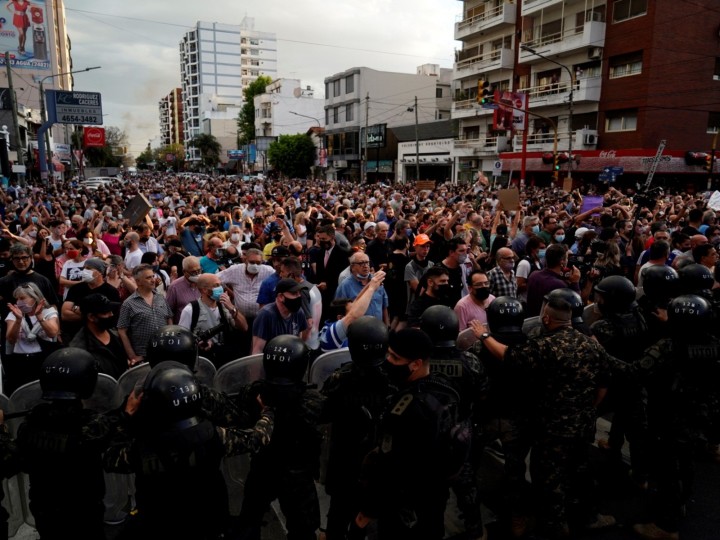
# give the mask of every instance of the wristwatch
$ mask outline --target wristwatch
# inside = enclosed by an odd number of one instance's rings
[[[482,342],[484,342],[486,339],[490,337],[490,333],[486,332],[482,334],[481,335],[479,339]]]

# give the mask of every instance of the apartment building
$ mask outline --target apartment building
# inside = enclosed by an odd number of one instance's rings
[[[182,93],[181,88],[175,88],[167,95],[159,101],[160,144],[164,146],[179,144],[184,144],[183,113]]]

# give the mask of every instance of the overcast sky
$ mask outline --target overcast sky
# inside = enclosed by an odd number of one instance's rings
[[[75,90],[101,91],[106,125],[121,127],[130,137],[130,151],[137,156],[159,133],[157,101],[180,83],[178,44],[182,37],[198,20],[239,25],[244,16],[255,18],[255,30],[276,33],[278,41],[278,77],[299,78],[303,85],[312,85],[318,98],[324,95],[324,78],[352,67],[364,66],[380,70],[414,73],[417,66],[426,63],[435,63],[451,69],[454,48],[459,44],[453,40],[453,26],[462,11],[462,2],[447,0],[337,0],[330,2],[299,0],[266,0],[262,2],[240,2],[236,0],[125,0],[121,2],[99,2],[95,0],[65,0],[67,31],[71,38],[74,69],[100,65],[103,69],[75,75]]]

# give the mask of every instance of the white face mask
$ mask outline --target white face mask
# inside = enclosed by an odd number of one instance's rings
[[[236,243],[240,241],[241,237],[242,236],[238,233],[234,233],[230,235],[230,238],[231,242]]]
[[[87,269],[83,269],[81,274],[82,278],[82,282],[90,282],[94,280],[95,278],[94,274],[93,274],[92,270]]]
[[[260,265],[252,263],[248,263],[246,266],[246,269],[249,274],[258,274]]]
[[[198,275],[191,275],[193,276],[189,276],[188,279],[190,282],[195,283],[198,281],[199,277]]]
[[[83,239],[83,242],[87,245],[91,245],[93,243],[93,239],[87,237]]]

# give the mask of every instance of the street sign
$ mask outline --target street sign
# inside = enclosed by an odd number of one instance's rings
[[[101,94],[96,92],[82,92],[47,90],[48,119],[51,123],[70,124],[99,125],[103,125],[103,119],[101,99]]]
[[[497,110],[499,107],[499,105],[495,103],[486,103],[488,104],[483,104],[482,103],[481,108],[486,109],[492,109]]]
[[[493,167],[493,171],[492,175],[495,176],[501,176],[502,172],[502,161],[498,160],[494,162]]]
[[[622,175],[624,172],[624,168],[619,166],[614,166],[610,167],[605,167],[603,170],[604,173],[616,176],[618,175]]]

